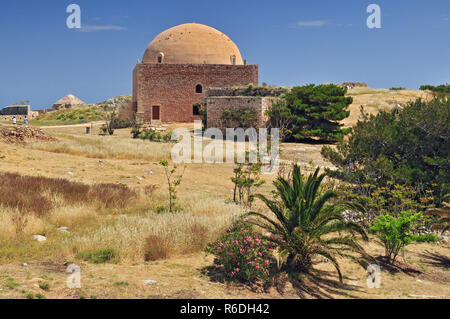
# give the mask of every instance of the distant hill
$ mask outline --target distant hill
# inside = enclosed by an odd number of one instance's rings
[[[117,96],[105,101],[92,105],[88,105],[80,106],[75,108],[63,109],[58,110],[39,115],[38,117],[30,122],[31,125],[40,126],[64,125],[82,124],[102,120],[102,115],[103,117],[101,106],[108,105],[118,107],[123,102],[130,102],[132,99],[131,95],[120,95],[122,96]]]
[[[354,126],[361,117],[361,106],[363,106],[366,113],[371,114],[375,114],[382,110],[390,111],[398,105],[402,107],[408,102],[418,98],[427,99],[431,98],[433,95],[429,92],[424,91],[406,90],[373,89],[369,88],[356,88],[348,90],[347,95],[353,97],[353,103],[349,106],[350,116],[341,122],[347,127]]]

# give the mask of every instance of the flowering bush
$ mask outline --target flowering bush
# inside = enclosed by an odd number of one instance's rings
[[[210,243],[207,247],[206,252],[215,255],[214,263],[216,268],[222,270],[228,277],[240,280],[252,282],[260,280],[267,282],[273,282],[274,278],[270,275],[270,269],[272,264],[271,253],[271,249],[267,241],[263,239],[246,224],[238,223],[227,230],[216,242]]]

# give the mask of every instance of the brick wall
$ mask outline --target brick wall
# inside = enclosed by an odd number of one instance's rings
[[[133,92],[134,95],[133,100],[137,102],[137,113],[144,118],[145,122],[150,122],[152,117],[152,106],[160,106],[160,111],[161,121],[165,123],[174,122],[191,122],[201,118],[193,115],[193,105],[206,99],[204,94],[206,87],[230,87],[236,85],[258,84],[258,65],[188,65],[166,64],[141,64],[137,65],[133,73],[133,81],[134,85]],[[202,93],[196,93],[196,86],[200,84],[202,87]]]

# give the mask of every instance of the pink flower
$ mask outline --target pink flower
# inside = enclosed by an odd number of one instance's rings
[[[236,268],[236,272],[239,272],[241,270],[238,268]]]

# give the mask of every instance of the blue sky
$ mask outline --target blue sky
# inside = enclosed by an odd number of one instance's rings
[[[209,25],[227,34],[238,46],[249,64],[258,64],[260,68],[260,83],[283,85],[302,85],[312,83],[340,83],[346,81],[363,81],[373,88],[387,88],[398,86],[417,89],[420,85],[450,83],[450,0],[373,0],[369,1],[357,0],[281,0],[275,1],[160,0],[120,0],[23,0],[5,1],[0,3],[0,108],[22,99],[30,99],[34,109],[47,107],[66,94],[73,93],[88,103],[95,103],[120,94],[131,94],[132,88],[131,74],[137,59],[141,59],[147,46],[155,36],[166,29],[182,23],[195,22]],[[84,31],[68,29],[66,8],[71,2],[81,6]],[[382,29],[368,29],[366,7],[372,3],[381,5]]]

